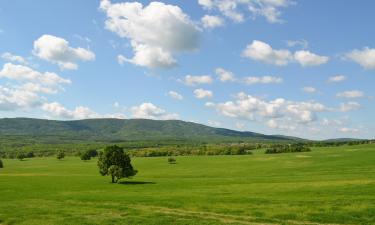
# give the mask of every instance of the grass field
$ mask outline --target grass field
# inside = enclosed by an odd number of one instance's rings
[[[259,152],[253,155],[239,156],[199,156],[177,157],[177,164],[168,164],[166,158],[135,158],[132,163],[139,171],[138,175],[127,182],[111,185],[109,177],[103,177],[99,175],[95,159],[85,163],[77,158],[70,157],[60,161],[54,158],[36,158],[23,161],[13,160],[4,160],[5,169],[0,169],[0,224],[23,224],[28,225],[61,224],[229,224],[375,224],[375,145],[360,145],[335,148],[319,148],[307,153],[294,153],[274,155],[266,155]]]

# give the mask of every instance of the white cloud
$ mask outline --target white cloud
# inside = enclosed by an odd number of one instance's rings
[[[261,77],[248,77],[244,78],[245,83],[249,85],[261,83],[260,84],[282,83],[283,79],[279,77],[269,76],[263,76]]]
[[[0,84],[0,110],[3,111],[27,110],[40,106],[43,103],[44,99],[36,93],[25,88],[21,87],[11,87],[1,86]]]
[[[217,16],[206,15],[202,17],[201,20],[202,23],[204,28],[212,28],[219,27],[224,25],[224,23],[223,19]]]
[[[363,67],[365,69],[369,69],[367,70],[374,69],[375,69],[375,49],[366,47],[361,50],[358,50],[356,49],[346,54],[344,58],[351,60],[357,63]]]
[[[149,5],[145,6],[138,2],[126,2],[113,4],[108,0],[102,0],[100,4],[100,9],[106,13],[107,17],[105,27],[123,38],[128,38],[131,42],[134,53],[133,58],[125,60],[136,65],[152,68],[167,68],[176,66],[177,62],[173,55],[179,53],[193,51],[199,48],[199,44],[200,30],[189,17],[178,6],[170,5],[159,2],[151,2]]]
[[[328,81],[331,82],[340,82],[346,80],[346,77],[342,75],[338,75],[330,77],[329,77]]]
[[[183,100],[183,96],[180,94],[174,91],[169,91],[168,94],[168,96],[174,99],[179,100]]]
[[[91,61],[95,59],[95,54],[89,50],[80,47],[76,48],[69,47],[69,42],[62,38],[50,35],[43,35],[34,42],[33,54],[46,61],[56,64],[62,69],[70,69],[70,70],[78,68],[77,61]]]
[[[295,47],[299,46],[304,49],[308,48],[309,46],[309,45],[308,41],[307,41],[303,39],[301,40],[289,40],[286,42],[288,47]]]
[[[320,56],[316,54],[310,52],[308,51],[303,50],[299,51],[296,51],[294,54],[294,58],[297,62],[303,66],[316,66],[324,64],[328,62],[329,58],[330,57],[324,56]]]
[[[242,53],[242,56],[257,61],[278,66],[284,66],[292,62],[296,62],[303,66],[316,66],[327,63],[330,57],[324,56],[320,56],[309,51],[302,50],[294,52],[294,54],[290,51],[286,49],[274,49],[268,44],[264,42],[258,40],[254,40],[251,44],[248,45]]]
[[[364,97],[364,93],[361,91],[356,90],[352,90],[350,91],[346,91],[338,93],[337,94],[336,96],[338,97],[347,98],[359,98]]]
[[[293,2],[288,0],[198,0],[198,2],[204,9],[209,10],[216,10],[222,13],[226,17],[236,22],[243,22],[248,15],[246,14],[250,14],[254,18],[260,16],[264,17],[268,22],[273,23],[278,23],[283,21],[280,19],[281,13],[280,9],[289,6]]]
[[[307,93],[316,93],[317,91],[317,89],[313,87],[303,87],[302,90]]]
[[[235,101],[229,101],[222,103],[206,103],[206,106],[213,107],[221,114],[228,117],[246,120],[263,122],[268,126],[279,128],[288,126],[289,128],[296,127],[300,124],[307,124],[316,121],[318,112],[328,111],[327,107],[320,103],[311,101],[309,102],[298,102],[290,101],[280,98],[270,101],[266,101],[242,92],[237,94]]]
[[[209,98],[213,97],[213,92],[209,90],[199,89],[195,89],[194,91],[195,97],[200,99],[205,98]]]
[[[208,120],[208,125],[215,127],[220,127],[221,125],[221,123],[217,121]]]
[[[341,129],[337,130],[343,133],[355,133],[359,132],[359,129],[354,128],[342,127],[344,128],[339,128]]]
[[[4,64],[2,69],[0,72],[0,78],[2,77],[13,80],[18,80],[20,81],[29,80],[34,82],[38,82],[44,85],[70,84],[71,82],[70,80],[62,78],[55,73],[48,72],[42,73],[32,69],[26,66],[20,65],[15,65],[11,63],[7,63],[5,64]]]
[[[185,76],[183,83],[184,82],[186,85],[193,86],[200,84],[209,84],[213,82],[213,79],[208,75],[196,76],[189,75]]]
[[[219,79],[221,82],[234,81],[236,80],[235,75],[230,71],[226,70],[222,68],[217,68],[215,71],[215,72],[219,78]]]
[[[340,111],[345,112],[359,109],[362,106],[357,102],[350,101],[352,102],[341,103],[340,106]]]
[[[240,130],[244,130],[246,126],[246,124],[241,122],[236,122],[235,125],[236,128]]]
[[[137,106],[131,107],[132,117],[137,118],[151,119],[170,120],[178,119],[179,118],[178,114],[171,114],[166,112],[165,110],[158,107],[151,103],[142,103],[141,105]]]
[[[292,59],[292,55],[290,51],[288,50],[283,49],[279,50],[275,50],[268,44],[264,42],[256,40],[255,40],[250,44],[249,44],[243,52],[242,55],[245,57],[252,59],[256,61],[260,61],[269,64],[271,64],[279,66],[287,65],[291,60]]]
[[[53,102],[49,103],[44,103],[41,107],[42,110],[49,113],[50,114],[55,117],[63,119],[83,119],[104,118],[114,118],[123,119],[127,117],[125,115],[121,113],[109,114],[102,115],[94,111],[87,107],[82,106],[78,106],[71,110],[68,109],[61,104],[57,102]]]
[[[127,63],[128,59],[124,56],[120,54],[117,56],[117,61],[120,65],[124,65],[126,61]]]
[[[2,60],[3,59],[9,61],[18,63],[22,64],[27,65],[29,64],[27,60],[24,58],[20,56],[12,54],[8,52],[6,52],[1,55]]]

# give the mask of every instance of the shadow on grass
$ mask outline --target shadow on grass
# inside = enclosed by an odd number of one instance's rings
[[[119,182],[118,183],[118,184],[127,185],[136,185],[151,184],[157,184],[154,182],[138,181],[121,181]]]

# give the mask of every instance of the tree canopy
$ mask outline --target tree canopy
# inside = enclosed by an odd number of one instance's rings
[[[125,153],[123,148],[118,146],[114,145],[113,146],[109,146],[105,148],[103,152],[100,152],[98,162],[99,171],[101,175],[105,176],[107,175],[112,177],[112,183],[117,183],[119,179],[124,178],[130,177],[136,175],[137,171],[133,167],[131,164],[131,160],[128,154]]]

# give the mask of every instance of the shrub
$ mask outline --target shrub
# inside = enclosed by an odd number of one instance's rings
[[[176,164],[176,158],[173,157],[169,157],[168,159],[168,163],[172,164]]]
[[[57,154],[56,156],[58,160],[62,160],[61,159],[65,158],[65,154],[63,150],[62,152],[61,149]]]
[[[21,162],[25,157],[26,159],[26,154],[23,152],[18,152],[16,156],[16,158],[20,160]]]

